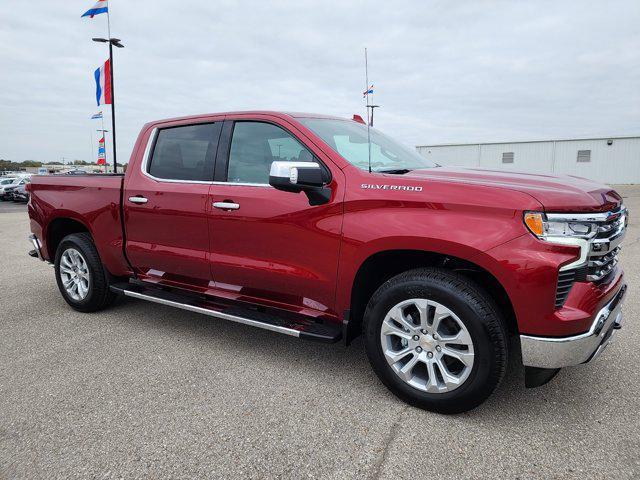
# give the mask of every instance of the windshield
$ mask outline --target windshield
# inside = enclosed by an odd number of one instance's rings
[[[309,118],[301,118],[301,122],[315,133],[346,160],[353,165],[364,170],[369,170],[369,151],[367,129],[366,125],[350,120]],[[371,149],[371,170],[377,172],[385,172],[404,173],[409,170],[431,168],[437,165],[423,157],[411,148],[406,147],[375,129],[370,127]]]
[[[15,178],[10,178],[6,179],[3,179],[0,183],[0,185],[7,185],[13,183],[14,179]]]

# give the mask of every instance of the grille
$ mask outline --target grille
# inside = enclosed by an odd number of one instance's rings
[[[586,279],[589,281],[600,281],[613,271],[618,261],[618,257],[621,247],[619,246],[624,236],[626,227],[626,211],[622,210],[610,213],[609,217],[599,225],[597,233],[590,243],[590,251],[587,258],[587,274]]]
[[[588,219],[597,224],[597,230],[595,234],[588,242],[589,251],[585,263],[573,269],[558,272],[558,281],[556,290],[555,307],[560,309],[564,304],[574,283],[578,281],[588,281],[597,283],[605,280],[614,271],[618,261],[618,255],[621,249],[620,244],[624,238],[627,221],[627,209],[621,209],[603,214],[597,214]]]
[[[563,306],[571,289],[576,278],[576,270],[568,270],[559,272],[558,279],[555,301],[555,307],[559,308]]]

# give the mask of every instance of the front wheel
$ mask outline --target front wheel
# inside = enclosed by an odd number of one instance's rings
[[[498,310],[491,298],[477,285],[468,278],[448,270],[424,268],[405,272],[389,280],[378,289],[369,302],[365,314],[366,351],[375,373],[394,394],[411,405],[441,413],[460,413],[476,407],[492,393],[504,375],[507,362],[507,343],[505,330]]]
[[[83,312],[92,312],[106,308],[116,296],[109,290],[109,275],[104,268],[101,262],[96,248],[90,235],[86,233],[78,233],[66,236],[58,246],[55,258],[55,272],[57,284],[64,299],[74,309]]]

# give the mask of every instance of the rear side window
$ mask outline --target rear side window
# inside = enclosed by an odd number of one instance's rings
[[[230,183],[268,184],[270,168],[273,161],[314,161],[313,155],[297,140],[286,131],[274,125],[260,122],[237,122],[234,127],[229,156],[227,178]]]
[[[213,181],[214,164],[221,123],[204,124],[167,128],[159,130],[148,169],[149,174],[159,179],[193,181]]]

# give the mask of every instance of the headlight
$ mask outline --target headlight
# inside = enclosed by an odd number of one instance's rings
[[[591,221],[588,217],[584,219],[572,219],[568,216],[554,215],[549,215],[539,212],[525,212],[524,217],[524,222],[528,229],[538,238],[542,240],[559,243],[567,243],[564,239],[571,238],[586,239],[590,239],[597,233],[599,226],[595,221]]]

